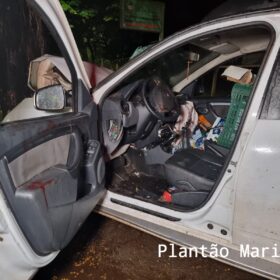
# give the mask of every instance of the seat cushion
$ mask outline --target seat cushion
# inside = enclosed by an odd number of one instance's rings
[[[187,190],[192,191],[200,190],[205,191],[210,191],[212,188],[219,175],[224,163],[224,159],[214,154],[210,151],[203,151],[192,149],[184,149],[186,150],[181,150],[175,153],[171,158],[166,161],[165,168],[166,177],[168,181],[172,184],[179,185]]]

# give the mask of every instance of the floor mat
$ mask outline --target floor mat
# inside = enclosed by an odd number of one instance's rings
[[[130,173],[123,171],[115,173],[112,180],[108,185],[108,189],[113,192],[119,194],[137,199],[154,204],[176,210],[181,211],[185,211],[191,208],[179,206],[172,203],[168,203],[161,200],[163,193],[171,186],[166,180],[135,171],[131,171]]]

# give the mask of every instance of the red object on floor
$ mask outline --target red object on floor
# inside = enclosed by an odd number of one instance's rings
[[[166,202],[171,203],[172,201],[172,197],[171,193],[167,192],[169,191],[164,191],[163,195],[162,196],[163,200]]]

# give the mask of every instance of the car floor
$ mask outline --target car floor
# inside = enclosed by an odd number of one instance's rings
[[[210,279],[221,280],[261,280],[262,278],[208,258],[197,257],[181,259],[169,258],[167,254],[158,259],[158,244],[168,244],[167,242],[120,223],[93,213],[88,219],[77,235],[67,248],[59,254],[57,258],[49,265],[39,271],[32,280],[84,280],[88,279],[93,280],[105,279],[112,280],[140,280],[144,279],[149,280],[159,279],[164,280],[181,280],[185,279],[194,280],[206,280]]]
[[[144,172],[140,172],[133,168],[125,166],[115,169],[111,177],[111,178],[107,184],[107,188],[112,192],[144,201],[150,203],[179,211],[183,211],[190,210],[190,208],[177,205],[170,202],[165,202],[162,198],[163,193],[168,190],[168,188],[172,187],[165,179],[155,175],[145,174]]]
[[[168,186],[168,182],[163,179],[159,178],[135,171],[129,174],[125,172],[118,172],[114,174],[114,178],[112,182],[108,187],[110,191],[128,196],[139,199],[149,202],[158,202],[161,196],[164,191]]]

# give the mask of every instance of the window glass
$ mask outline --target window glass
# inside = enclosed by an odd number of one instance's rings
[[[245,68],[249,68],[253,74],[257,74],[270,40],[270,33],[268,29],[262,26],[249,26],[247,27],[235,28],[230,30],[220,31],[198,37],[171,49],[163,52],[138,68],[135,72],[131,73],[119,86],[119,88],[141,79],[146,79],[155,78],[164,82],[177,93],[185,94],[189,96],[189,92],[192,92],[190,97],[230,97],[231,90],[233,83],[220,76],[228,66],[233,65]],[[214,61],[218,59],[225,62],[213,68],[211,64],[216,65]],[[192,81],[192,73],[201,78]],[[230,59],[235,54],[236,58]]]
[[[126,82],[128,83],[135,80],[140,79],[146,79],[150,77],[157,77],[164,81],[168,85],[172,87],[174,86],[196,70],[212,60],[218,56],[216,52],[208,50],[193,44],[187,44],[171,51],[167,54],[163,55],[158,58],[147,64],[128,80]]]
[[[194,86],[193,95],[194,98],[211,98],[215,97],[220,98],[230,98],[231,91],[233,86],[233,83],[222,76],[223,73],[228,66],[232,65],[244,68],[250,69],[254,75],[257,75],[263,59],[265,52],[258,52],[256,53],[246,54],[233,59],[229,60],[209,71],[194,82]],[[186,90],[187,86],[186,88],[182,90],[182,93]]]
[[[279,51],[272,71],[267,87],[264,103],[261,114],[261,118],[263,119],[274,120],[280,120],[280,68],[280,53]]]
[[[46,87],[50,87],[44,91],[46,98],[54,95],[57,91],[53,90],[53,85],[62,85],[63,91],[71,93],[72,88],[70,71],[55,41],[44,24],[31,8],[27,5],[25,1],[14,1],[4,0],[0,2],[1,25],[6,27],[4,28],[0,27],[0,73],[1,77],[0,82],[0,121],[3,123],[64,113],[72,110],[71,107],[60,108],[60,110],[52,111],[39,110],[34,107],[34,96],[35,92]]]

